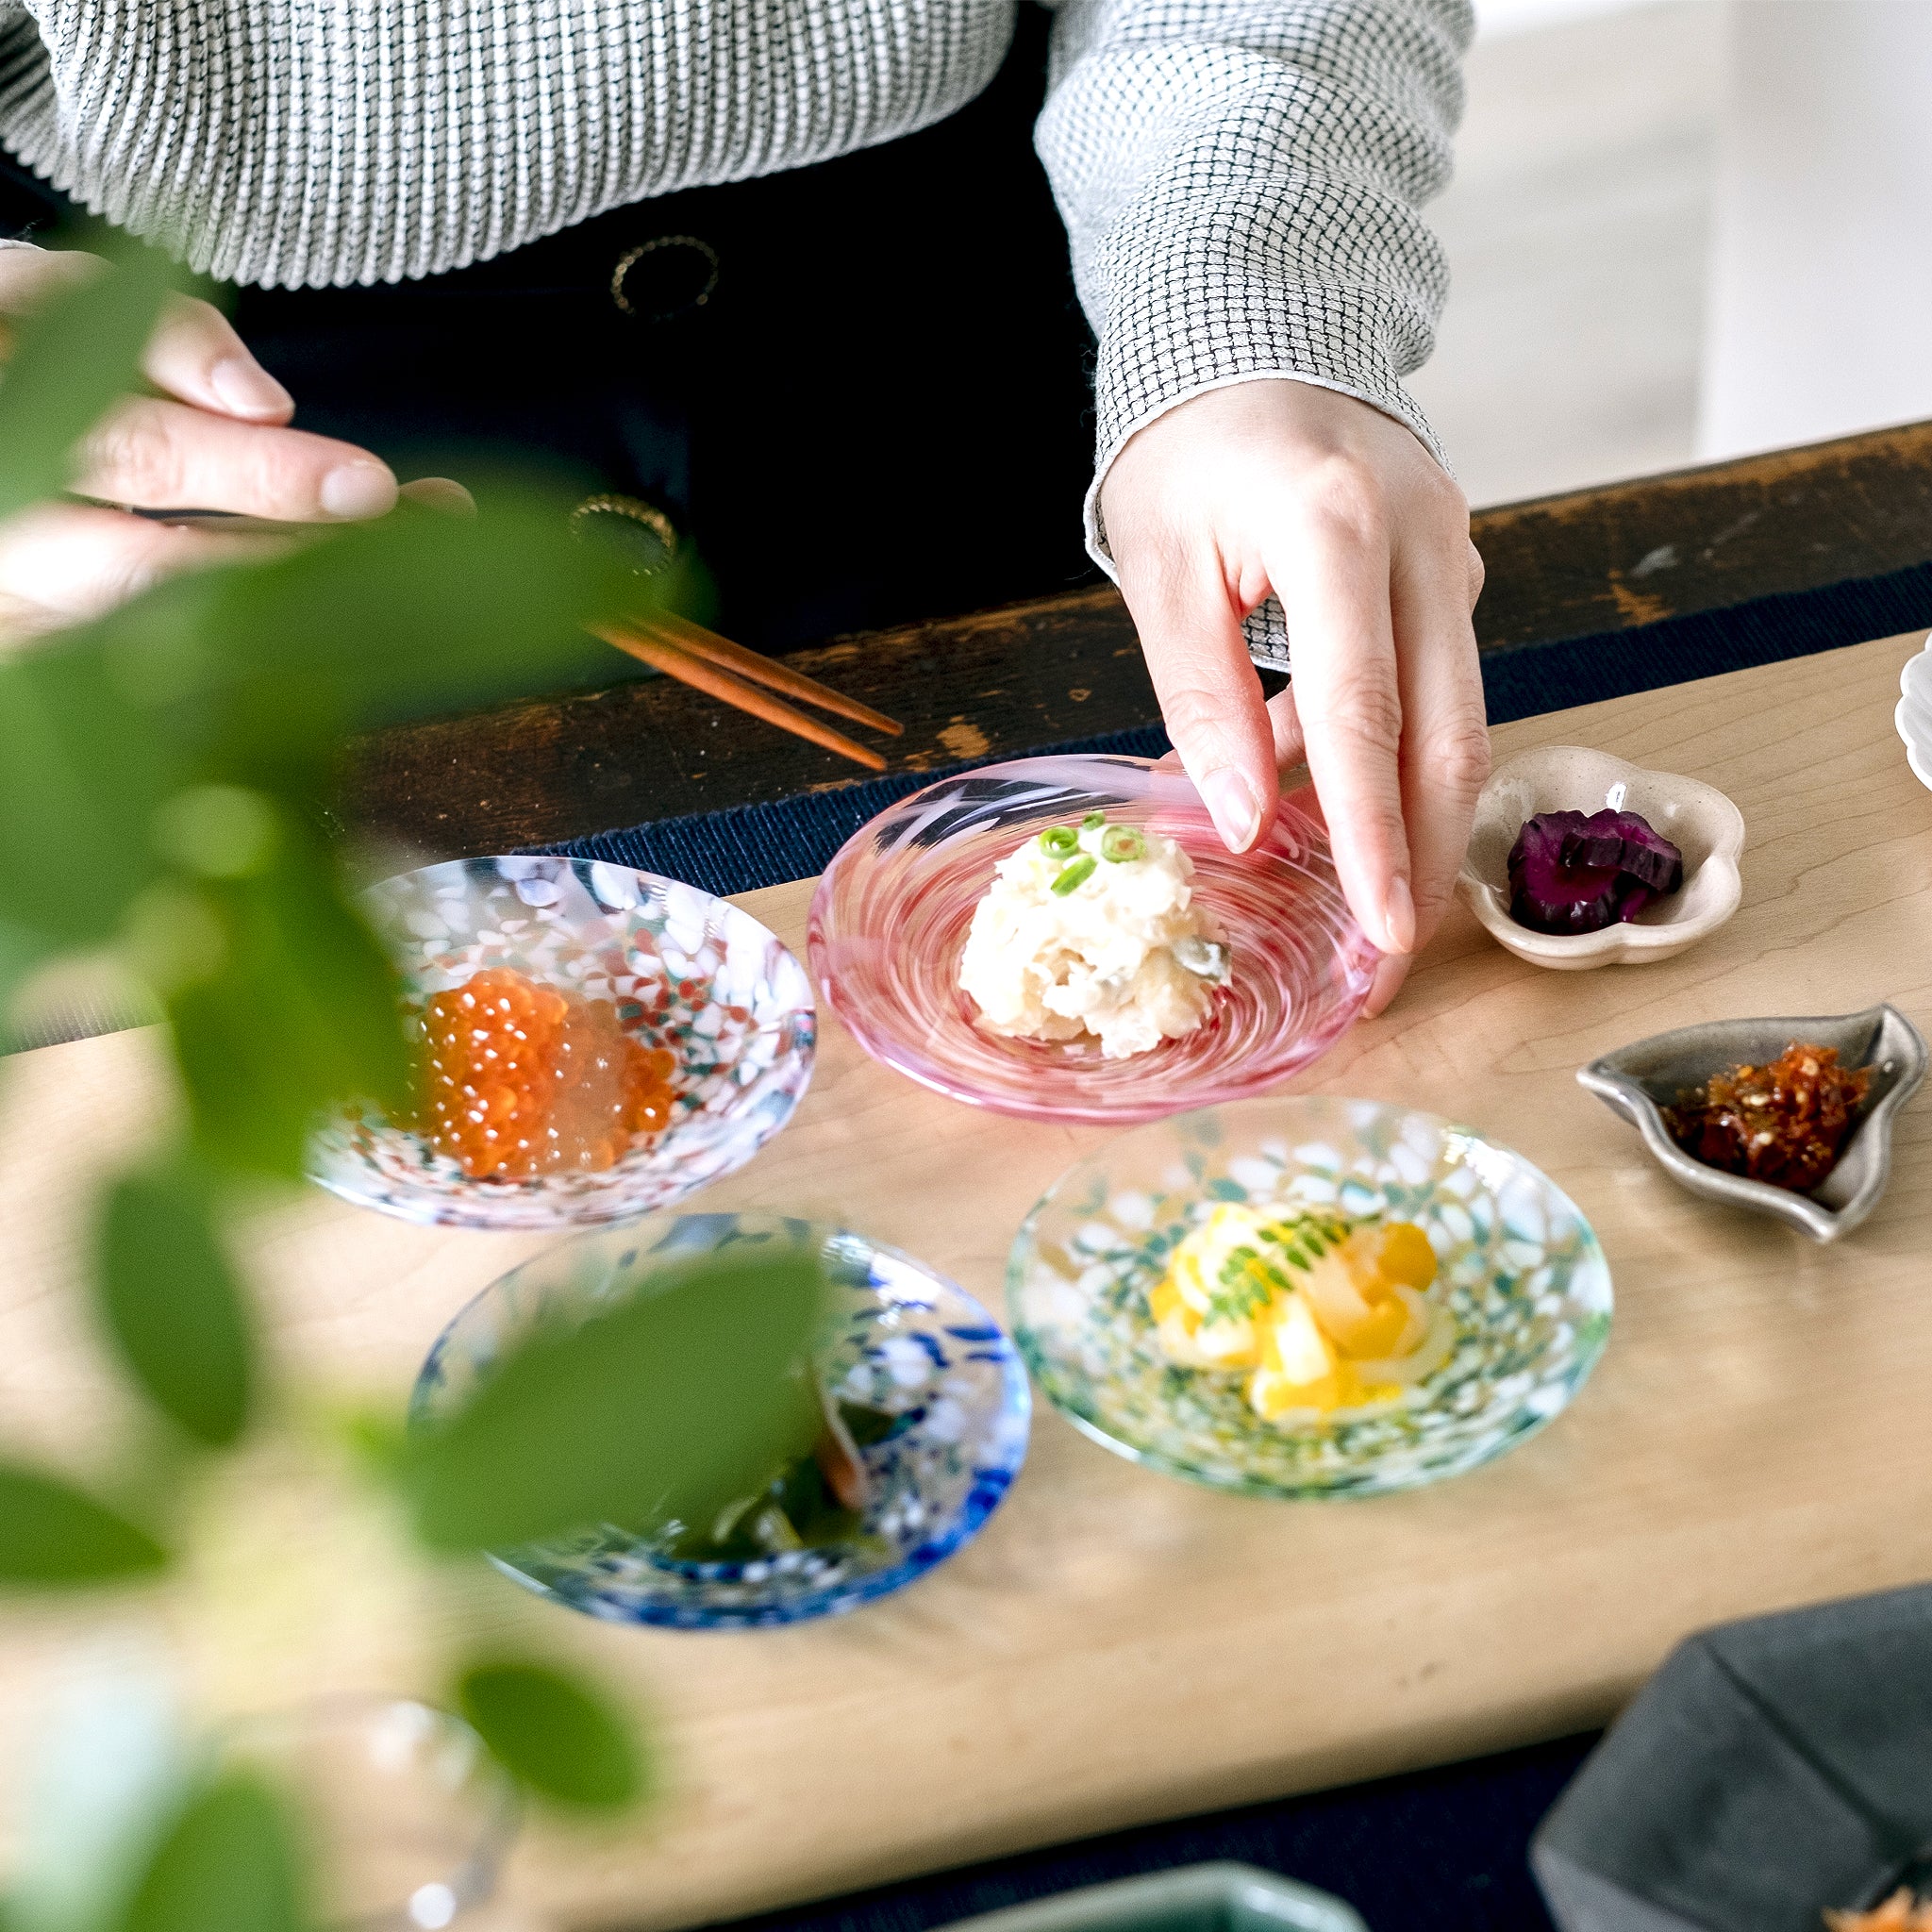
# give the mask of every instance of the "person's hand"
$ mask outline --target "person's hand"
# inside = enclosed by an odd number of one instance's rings
[[[74,489],[108,505],[227,510],[284,522],[339,523],[383,515],[397,500],[397,481],[384,462],[354,445],[288,427],[294,407],[285,389],[258,364],[223,316],[205,302],[173,299],[147,347],[142,372],[158,394],[129,397],[106,418],[84,445]],[[0,642],[86,621],[175,571],[244,554],[253,540],[165,524],[91,505],[48,502],[0,524]],[[98,263],[86,254],[0,248],[0,318],[22,315]]]
[[[1107,537],[1174,744],[1230,850],[1245,851],[1267,830],[1279,795],[1279,773],[1307,760],[1349,904],[1370,939],[1387,954],[1368,1010],[1381,1011],[1401,983],[1409,955],[1431,934],[1449,900],[1491,756],[1471,614],[1483,579],[1461,491],[1405,426],[1357,399],[1287,379],[1259,379],[1203,393],[1162,414],[1127,441],[1104,480],[1102,506]],[[1264,706],[1240,623],[1272,590],[1285,609],[1293,668],[1291,688]]]

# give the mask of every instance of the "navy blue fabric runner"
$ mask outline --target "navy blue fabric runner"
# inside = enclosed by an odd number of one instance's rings
[[[1354,1906],[1373,1932],[1552,1932],[1526,1862],[1530,1836],[1596,1740],[1593,1734],[1377,1782],[1134,1829],[940,1874],[738,1924],[733,1932],[920,1932],[1081,1887],[1200,1863],[1228,1859],[1270,1870],[1333,1893]],[[941,1816],[946,1799],[942,1777],[935,1782],[931,1802]]]
[[[1486,656],[1483,674],[1491,723],[1500,723],[1806,655],[1932,625],[1932,562],[1877,577],[1854,579],[1809,591],[1787,593],[1633,629],[1524,646]],[[579,838],[546,849],[611,861],[687,881],[715,894],[734,893],[822,872],[847,837],[886,806],[967,764],[919,773],[894,774],[833,791],[664,821]],[[1036,750],[1159,756],[1170,747],[1163,728],[1154,725]]]

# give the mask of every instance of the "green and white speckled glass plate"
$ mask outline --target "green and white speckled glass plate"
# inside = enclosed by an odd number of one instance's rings
[[[1522,1155],[1435,1116],[1371,1102],[1279,1096],[1179,1115],[1126,1134],[1062,1176],[1026,1217],[1009,1255],[1006,1291],[1016,1341],[1040,1388],[1080,1429],[1117,1453],[1169,1474],[1235,1492],[1288,1497],[1376,1494],[1411,1488],[1481,1464],[1542,1426],[1566,1407],[1606,1346],[1613,1304],[1609,1273],[1595,1235],[1577,1207]],[[1161,1352],[1147,1301],[1176,1244],[1221,1202],[1282,1200],[1419,1224],[1440,1262],[1430,1299],[1446,1302],[1457,1327],[1454,1353],[1399,1404],[1288,1426],[1264,1423],[1246,1404],[1243,1375],[1175,1367]]]

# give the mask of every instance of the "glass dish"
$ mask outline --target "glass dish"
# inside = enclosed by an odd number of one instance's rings
[[[298,1801],[318,1883],[322,1923],[335,1932],[437,1932],[488,1903],[518,1820],[518,1798],[512,1782],[468,1724],[446,1712],[409,1700],[345,1695],[238,1720],[225,1728],[222,1741],[227,1753],[268,1773]]]
[[[1280,1084],[1324,1054],[1357,1017],[1370,991],[1377,955],[1346,909],[1322,825],[1299,805],[1286,800],[1268,840],[1240,858],[1225,851],[1192,784],[1181,773],[1135,758],[1083,756],[1016,760],[942,781],[883,811],[844,844],[823,877],[811,906],[808,956],[813,983],[871,1056],[949,1097],[1018,1116],[1117,1125],[1262,1092]],[[1093,1042],[1052,1043],[1005,1039],[976,1024],[976,1008],[958,984],[958,960],[974,908],[991,882],[994,864],[1046,824],[1074,821],[1091,810],[1175,839],[1195,865],[1197,894],[1220,917],[1230,941],[1232,978],[1202,1027],[1129,1059],[1106,1061]]]
[[[553,1229],[631,1219],[667,1208],[743,1165],[790,1118],[809,1081],[815,1047],[815,1008],[804,968],[770,931],[729,903],[672,880],[601,862],[545,857],[500,857],[444,862],[374,886],[363,901],[405,969],[412,1025],[428,997],[490,968],[507,967],[569,992],[614,999],[627,1030],[675,1054],[677,1096],[670,1126],[602,1173],[560,1172],[519,1179],[475,1180],[414,1132],[366,1108],[331,1119],[310,1141],[309,1176],[344,1198],[413,1222],[490,1229]]]
[[[1063,1175],[1026,1217],[1009,1255],[1007,1291],[1016,1342],[1042,1392],[1085,1433],[1131,1460],[1221,1490],[1281,1497],[1378,1493],[1409,1488],[1477,1466],[1543,1425],[1565,1407],[1603,1351],[1611,1317],[1611,1279],[1594,1234],[1577,1208],[1523,1156],[1428,1114],[1364,1101],[1283,1096],[1191,1113],[1127,1134]],[[1291,1428],[1263,1422],[1247,1405],[1243,1375],[1174,1367],[1160,1349],[1146,1301],[1177,1241],[1221,1202],[1279,1200],[1419,1223],[1439,1257],[1432,1300],[1445,1294],[1458,1330],[1453,1354],[1394,1407],[1356,1410]]]
[[[985,1309],[955,1285],[902,1254],[844,1230],[763,1213],[687,1215],[596,1234],[553,1248],[502,1277],[458,1314],[429,1352],[411,1400],[412,1423],[442,1415],[489,1372],[505,1348],[542,1320],[582,1320],[647,1285],[656,1263],[742,1241],[808,1242],[822,1251],[836,1291],[832,1317],[819,1345],[818,1369],[831,1394],[900,1419],[887,1439],[860,1448],[872,1487],[859,1539],[742,1562],[681,1561],[644,1539],[609,1526],[571,1540],[491,1555],[498,1569],[543,1595],[602,1619],[694,1629],[783,1624],[846,1611],[900,1589],[945,1559],[978,1531],[1003,1498],[1024,1459],[1032,1405],[1024,1373],[1011,1345]]]

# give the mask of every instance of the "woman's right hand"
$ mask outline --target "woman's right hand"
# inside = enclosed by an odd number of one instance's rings
[[[83,445],[73,488],[86,496],[143,508],[216,509],[286,522],[341,523],[384,515],[397,501],[397,480],[384,462],[354,445],[290,427],[293,399],[258,362],[219,310],[199,300],[173,298],[148,344],[142,371],[158,394],[129,396],[109,413]],[[259,540],[173,525],[105,507],[50,501],[0,524],[0,642],[87,621],[175,572],[258,551]],[[0,246],[0,318],[21,315],[99,264],[92,255]]]

